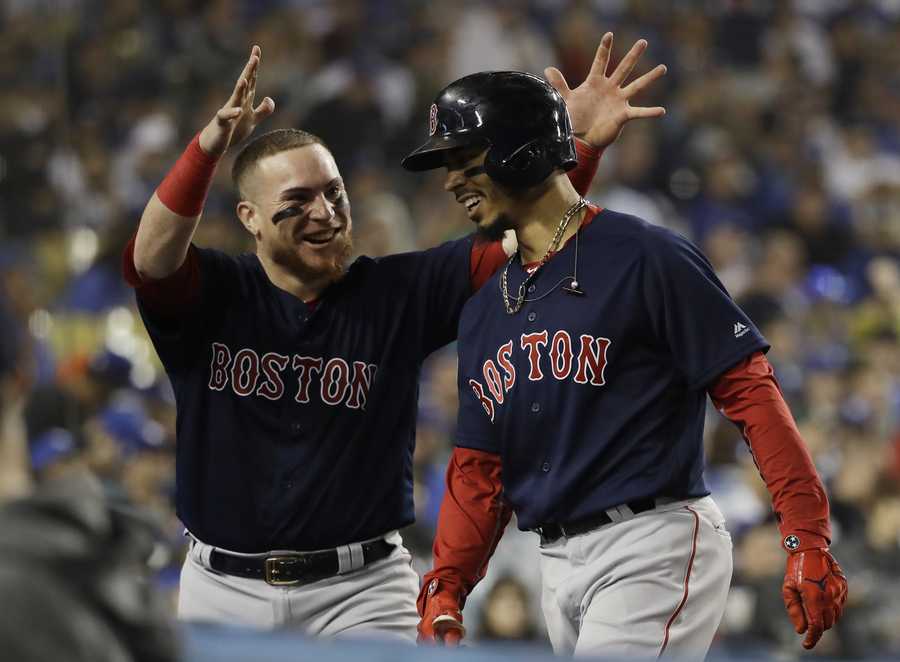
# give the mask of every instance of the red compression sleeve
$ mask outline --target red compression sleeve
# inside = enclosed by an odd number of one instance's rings
[[[485,241],[476,238],[471,250],[470,265],[470,279],[473,292],[481,288],[491,277],[509,258],[504,251],[501,241]]]
[[[423,613],[426,591],[432,579],[439,579],[443,587],[456,594],[461,609],[469,592],[485,575],[489,561],[512,514],[512,510],[502,497],[501,462],[499,455],[477,450],[456,447],[451,457],[446,474],[446,490],[440,509],[437,530],[433,547],[433,569],[423,578],[423,589],[417,602],[419,613]]]
[[[158,198],[169,210],[180,216],[193,218],[199,216],[203,208],[216,168],[218,160],[203,151],[199,143],[199,134],[196,135],[155,192]]]
[[[723,374],[708,391],[716,407],[741,429],[772,499],[774,509],[783,538],[792,534],[798,535],[804,548],[826,546],[830,541],[829,507],[826,494],[813,462],[775,379],[772,367],[761,352],[756,352]]]
[[[578,164],[576,168],[568,172],[568,176],[573,186],[580,195],[586,195],[596,174],[601,157],[603,153],[603,149],[596,148],[583,141],[575,139]]]
[[[201,286],[199,261],[193,245],[189,247],[185,260],[176,272],[160,280],[143,280],[138,273],[134,263],[135,235],[129,242],[124,250],[122,267],[124,277],[127,283],[136,289],[141,300],[154,312],[163,315],[177,315],[184,311],[198,298]]]

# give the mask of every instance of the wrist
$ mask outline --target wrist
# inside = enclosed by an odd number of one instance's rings
[[[576,151],[580,160],[582,158],[599,160],[607,146],[596,146],[577,136],[575,140]]]
[[[821,535],[803,531],[783,532],[781,543],[782,548],[789,554],[793,554],[814,549],[820,549],[827,550],[829,546],[829,540]]]
[[[449,604],[461,610],[465,599],[461,585],[457,582],[443,578],[426,575],[417,600],[417,608],[420,616],[424,616],[429,602],[439,602],[446,606]]]
[[[195,217],[201,214],[219,159],[205,152],[200,143],[200,134],[197,134],[192,140],[158,188],[156,193],[160,201],[172,212],[182,217]]]

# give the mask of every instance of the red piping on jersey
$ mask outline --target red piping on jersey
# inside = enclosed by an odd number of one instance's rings
[[[688,506],[684,507],[691,512],[695,520],[692,541],[692,546],[684,581],[683,597],[681,601],[666,623],[663,643],[657,657],[660,657],[665,652],[669,639],[670,628],[672,624],[684,607],[689,595],[689,581],[696,553],[699,528],[699,518],[696,512]]]
[[[829,508],[826,494],[813,462],[777,383],[772,367],[761,352],[756,352],[722,374],[708,390],[713,403],[725,416],[739,427],[751,451],[753,458],[771,496],[776,517],[782,536],[797,534],[803,547],[827,547],[830,538]]]

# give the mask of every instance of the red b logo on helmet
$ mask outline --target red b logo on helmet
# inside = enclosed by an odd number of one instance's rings
[[[429,118],[429,136],[433,136],[436,131],[437,127],[437,117],[438,109],[436,104],[432,104],[430,109]]]

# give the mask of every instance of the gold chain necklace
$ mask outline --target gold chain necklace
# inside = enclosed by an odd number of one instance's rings
[[[541,259],[535,269],[529,273],[520,285],[514,301],[510,302],[507,280],[508,269],[513,260],[519,255],[518,251],[507,261],[501,276],[501,289],[506,312],[511,315],[517,313],[524,304],[527,286],[531,282],[557,249],[562,236],[572,217],[587,205],[585,198],[581,198],[576,202],[563,215],[545,254]]]

